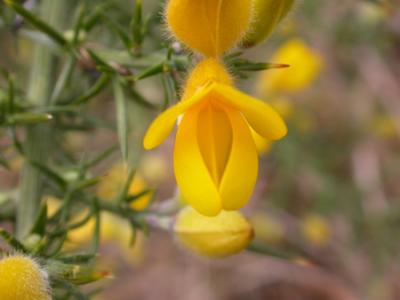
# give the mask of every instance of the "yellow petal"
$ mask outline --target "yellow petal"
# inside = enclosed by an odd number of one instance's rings
[[[234,107],[243,113],[251,127],[258,133],[265,138],[272,140],[279,140],[287,134],[287,128],[281,116],[269,105],[259,100],[247,95],[232,87],[221,84],[213,84],[212,87],[213,91],[219,94],[219,100]]]
[[[175,144],[174,155],[174,170],[178,186],[184,199],[200,213],[209,216],[216,216],[221,210],[221,201],[219,193],[215,184],[203,159],[197,137],[198,127],[198,110],[188,110],[185,114],[178,128]]]
[[[224,172],[231,151],[232,141],[232,132],[230,120],[224,108],[211,103],[209,98],[210,103],[203,108],[199,113],[199,124],[197,134],[201,153],[211,175],[216,185],[218,186]]]
[[[256,132],[252,129],[251,130],[252,135],[256,146],[256,148],[260,156],[268,153],[272,145],[272,142],[265,138],[261,136]]]
[[[181,41],[191,48],[207,56],[219,56],[231,48],[236,44],[247,29],[250,22],[252,4],[250,0],[170,0],[166,12],[166,16],[167,22],[171,30],[177,37]]]
[[[152,149],[160,145],[168,136],[173,129],[175,125],[176,119],[189,108],[198,102],[206,95],[210,92],[211,86],[206,86],[201,88],[196,92],[194,96],[190,98],[180,102],[162,113],[153,121],[146,133],[143,144],[145,149],[148,150]]]
[[[250,131],[250,129],[243,116],[237,111],[231,108],[228,113],[232,128],[233,135],[231,153],[219,188],[222,200],[222,205],[225,210],[235,210],[239,209],[245,205],[251,196],[256,182],[258,171],[258,156],[256,147]]]

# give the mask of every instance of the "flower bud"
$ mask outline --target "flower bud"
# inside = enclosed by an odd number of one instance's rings
[[[166,18],[169,28],[175,35],[178,39],[192,49],[201,53],[206,56],[215,57],[220,55],[234,47],[248,28],[250,22],[252,5],[251,0],[231,0],[227,1],[205,0],[170,0],[166,10]]]
[[[254,11],[251,24],[249,30],[245,36],[242,44],[246,47],[251,47],[262,42],[267,38],[268,38],[275,28],[282,20],[288,13],[294,4],[294,0],[253,0],[254,4]]]
[[[0,299],[9,300],[50,300],[48,281],[47,275],[34,260],[26,256],[18,255],[3,258],[0,262]]]
[[[180,242],[187,248],[198,255],[214,258],[220,258],[229,256],[237,253],[245,249],[253,237],[253,229],[250,223],[237,211],[223,211],[218,215],[214,217],[208,217],[200,214],[191,207],[186,207],[179,214],[174,229]]]

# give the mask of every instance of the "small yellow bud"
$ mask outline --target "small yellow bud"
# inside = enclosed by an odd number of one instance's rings
[[[166,19],[169,27],[176,37],[190,48],[210,57],[216,57],[231,49],[237,43],[248,28],[250,22],[252,5],[251,0],[178,0],[170,0],[166,10]]]
[[[13,256],[7,257],[0,261],[0,299],[5,300],[50,300],[49,289],[47,280],[47,275],[34,260],[28,257],[20,255]]]
[[[245,249],[253,237],[253,229],[250,223],[237,211],[223,211],[215,217],[207,217],[199,213],[190,207],[187,207],[179,213],[174,229],[180,242],[187,248],[199,255],[214,258],[220,258],[229,256],[237,253]]]
[[[248,32],[245,36],[243,43],[245,47],[251,47],[255,45],[260,43],[270,36],[275,28],[283,19],[288,13],[292,7],[295,1],[293,0],[253,0],[254,4],[254,11],[250,27]]]

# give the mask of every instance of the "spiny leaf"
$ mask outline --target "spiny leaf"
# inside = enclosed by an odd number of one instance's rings
[[[39,214],[33,226],[32,232],[30,233],[38,234],[41,236],[43,236],[44,235],[47,222],[47,203],[44,203],[41,207]]]
[[[107,74],[103,73],[93,86],[84,94],[76,99],[72,100],[70,104],[75,105],[86,103],[97,95],[106,87],[110,80],[110,76]]]
[[[66,185],[66,182],[63,177],[59,175],[56,171],[53,170],[49,167],[39,162],[35,161],[31,161],[30,163],[35,167],[41,171],[44,175],[50,179],[60,187],[60,188],[65,189]]]
[[[0,228],[0,237],[2,237],[6,243],[10,245],[14,249],[21,252],[26,253],[28,252],[26,248],[24,247],[22,243],[15,238],[9,233],[5,230]]]
[[[5,125],[25,125],[41,123],[51,121],[53,117],[49,114],[45,113],[25,112],[27,113],[19,113],[8,116],[5,122]]]
[[[71,264],[85,264],[89,263],[95,259],[96,257],[96,255],[91,253],[69,253],[65,254],[59,254],[54,258],[64,263]]]
[[[60,33],[51,26],[44,21],[33,14],[30,11],[26,9],[16,1],[14,0],[4,0],[6,4],[13,8],[18,14],[22,16],[30,23],[36,28],[44,33],[50,37],[57,43],[61,46],[66,46],[68,43],[61,33]]]
[[[118,149],[118,145],[114,145],[112,146],[101,153],[89,161],[85,163],[84,163],[83,167],[84,169],[88,169],[96,165],[104,160],[108,157],[117,149]]]
[[[114,96],[116,108],[117,118],[117,127],[120,146],[121,151],[123,159],[126,162],[128,159],[128,138],[129,134],[128,111],[127,104],[124,93],[123,88],[116,77],[113,81]]]

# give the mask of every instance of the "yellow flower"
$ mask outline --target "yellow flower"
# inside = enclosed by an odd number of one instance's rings
[[[5,300],[50,300],[48,281],[47,275],[33,259],[26,256],[19,255],[15,255],[4,258],[0,261],[0,299]]]
[[[262,74],[258,83],[258,90],[262,95],[270,97],[272,92],[296,92],[305,88],[315,79],[320,72],[322,65],[322,58],[312,49],[299,39],[292,39],[285,43],[272,57],[271,61],[285,63],[290,65],[290,68],[269,70]]]
[[[144,245],[144,236],[138,232],[136,238],[134,245],[131,245],[132,231],[131,227],[128,221],[107,212],[102,212],[101,215],[100,231],[101,243],[112,243],[117,245],[124,255],[127,260],[137,265],[143,259],[144,255],[143,249]],[[68,242],[65,248],[67,250],[72,250],[84,246],[90,242],[95,228],[95,220],[93,217],[84,225],[76,229],[72,230],[68,233]],[[83,219],[83,215],[76,219]]]
[[[305,239],[312,244],[316,246],[321,246],[325,245],[329,242],[331,234],[329,226],[326,220],[322,217],[318,215],[312,214],[309,215],[302,221],[301,226],[302,233]]]
[[[239,212],[235,211],[231,212],[223,211],[218,215],[214,217],[208,217],[200,214],[188,206],[179,213],[174,229],[180,242],[187,248],[197,254],[204,256],[217,258],[229,256],[238,253],[247,247],[253,237],[253,230],[251,225]]]
[[[125,220],[115,216],[113,214],[106,212],[102,212],[101,215],[100,231],[101,241],[116,241],[122,245],[128,245],[131,234],[129,223]],[[88,242],[93,235],[95,227],[95,219],[91,218],[86,224],[76,229],[72,230],[68,233],[68,239],[72,246],[82,245]],[[77,221],[82,219],[85,215],[81,215],[81,216],[77,218]]]
[[[97,195],[101,198],[105,200],[111,201],[115,199],[119,194],[124,186],[128,178],[128,170],[126,166],[121,163],[113,166],[98,186]],[[148,188],[147,184],[144,180],[139,174],[135,174],[135,176],[129,187],[128,194],[130,197],[144,191]],[[130,204],[131,208],[141,211],[147,208],[153,196],[151,192],[149,192],[141,196]]]
[[[222,210],[236,210],[245,205],[252,193],[256,181],[258,170],[258,159],[256,147],[251,134],[251,128],[265,138],[272,140],[280,139],[286,134],[287,130],[284,122],[276,111],[266,104],[235,89],[229,75],[218,61],[214,59],[208,59],[201,62],[195,69],[189,78],[182,101],[173,107],[159,115],[149,128],[144,140],[144,148],[149,149],[157,147],[164,141],[173,129],[177,118],[182,115],[176,137],[174,153],[174,170],[178,186],[184,199],[199,212],[208,216],[216,216]]]
[[[166,10],[166,18],[169,28],[176,36],[181,41],[191,48],[207,56],[219,56],[233,47],[238,42],[249,26],[251,14],[251,0],[170,0]]]
[[[254,6],[254,11],[250,27],[248,33],[246,34],[243,42],[246,47],[250,47],[260,43],[270,36],[275,28],[283,19],[288,13],[294,4],[294,0],[253,0]]]
[[[149,154],[143,156],[141,160],[139,172],[143,177],[146,181],[152,184],[158,184],[164,181],[168,178],[168,166],[163,156],[159,154],[151,153],[147,153]]]

